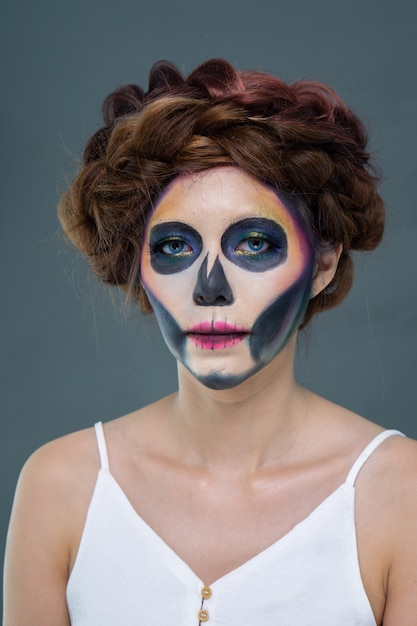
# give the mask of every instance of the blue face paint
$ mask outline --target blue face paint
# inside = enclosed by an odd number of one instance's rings
[[[150,233],[149,240],[149,244],[151,265],[155,272],[162,274],[172,274],[182,271],[192,265],[201,253],[202,247],[202,240],[197,231],[188,225],[181,222],[165,222],[154,226]]]
[[[242,383],[266,366],[283,349],[302,322],[309,300],[313,277],[314,266],[311,262],[306,267],[299,279],[262,311],[256,320],[246,341],[248,345],[253,365],[247,369],[237,374],[227,374],[213,371],[205,375],[201,375],[194,370],[187,355],[187,333],[182,330],[174,318],[146,286],[145,289],[154,311],[164,338],[173,356],[187,368],[199,382],[211,389],[224,390],[232,388]]]
[[[294,333],[302,323],[309,301],[313,279],[314,266],[311,261],[306,267],[299,279],[269,305],[259,316],[255,321],[249,341],[250,352],[255,362],[265,363],[269,361],[280,352]]]
[[[151,304],[159,325],[161,332],[170,351],[177,360],[185,365],[195,378],[205,386],[209,388],[219,390],[232,388],[240,384],[243,380],[251,375],[249,372],[246,377],[231,375],[224,375],[213,373],[203,376],[198,375],[188,364],[186,345],[187,341],[187,337],[174,318],[157,298],[152,293],[149,288],[145,288],[147,296]]]
[[[287,238],[284,230],[276,221],[266,218],[254,217],[240,220],[232,225],[226,230],[221,239],[222,250],[228,260],[240,267],[252,272],[263,272],[278,266],[286,260],[288,248]]]
[[[219,168],[196,175],[180,177],[173,181],[150,217],[145,235],[145,243],[142,255],[141,278],[166,342],[173,355],[206,387],[221,390],[237,386],[269,364],[285,347],[303,320],[313,285],[314,253],[308,232],[290,201],[263,184],[233,168]]]
[[[154,313],[158,322],[159,327],[166,343],[169,349],[175,358],[183,363],[185,357],[186,337],[184,332],[177,323],[174,318],[157,298],[152,293],[149,288],[144,285],[145,290],[152,307]]]

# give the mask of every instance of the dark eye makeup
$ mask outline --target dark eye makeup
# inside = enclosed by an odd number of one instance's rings
[[[287,236],[283,228],[276,222],[267,218],[255,217],[241,220],[231,225],[222,236],[221,243],[222,250],[228,260],[242,268],[254,272],[262,272],[273,268],[284,262],[287,258],[288,248]]]
[[[201,237],[197,231],[188,225],[181,222],[165,222],[154,226],[150,232],[149,243],[151,265],[155,272],[162,274],[169,274],[179,272],[189,267],[200,254],[202,249],[202,241]]]
[[[246,270],[254,272],[264,272],[277,266],[286,261],[288,249],[287,237],[283,228],[275,220],[259,217],[241,219],[227,228],[221,239],[221,248],[227,259],[236,265]],[[201,253],[203,244],[200,234],[193,227],[181,222],[164,222],[153,227],[150,233],[149,242],[151,266],[158,274],[170,274],[179,272],[191,266]]]

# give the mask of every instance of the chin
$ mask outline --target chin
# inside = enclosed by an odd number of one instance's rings
[[[206,387],[215,390],[226,390],[234,388],[238,386],[255,374],[258,370],[258,368],[253,368],[248,371],[237,374],[228,374],[217,371],[213,371],[204,375],[200,375],[190,370],[190,372],[196,380]]]

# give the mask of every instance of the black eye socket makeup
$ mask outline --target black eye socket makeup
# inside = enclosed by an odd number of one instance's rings
[[[154,271],[160,274],[171,274],[180,272],[189,267],[200,256],[202,249],[202,239],[198,232],[187,224],[180,222],[165,222],[154,226],[151,231],[149,237],[150,259],[151,265]]]
[[[287,237],[283,228],[276,221],[261,217],[255,217],[243,219],[231,225],[225,232],[221,239],[222,250],[227,259],[243,269],[253,272],[263,272],[278,266],[287,259],[288,247]]]
[[[243,219],[227,228],[221,239],[221,248],[227,259],[239,267],[252,272],[263,272],[276,267],[286,261],[288,250],[287,236],[283,228],[276,221],[261,217]],[[180,272],[191,266],[201,253],[203,244],[200,234],[192,227],[182,222],[167,222],[156,225],[152,228],[149,239],[151,265],[155,272],[162,274],[170,274]]]

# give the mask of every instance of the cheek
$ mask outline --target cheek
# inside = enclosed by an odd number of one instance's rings
[[[275,298],[261,313],[256,320],[252,330],[252,335],[250,339],[250,349],[252,358],[256,361],[268,359],[278,353],[285,345],[301,324],[309,301],[313,278],[314,266],[312,258],[297,280]]]
[[[274,271],[256,275],[245,273],[239,280],[240,301],[244,307],[246,317],[250,319],[255,320],[260,314],[264,310],[270,306],[273,301],[280,298],[290,290],[291,286],[298,282],[300,275],[299,271],[295,272],[288,272],[289,268],[285,265]]]
[[[185,349],[185,338],[182,330],[175,319],[164,305],[146,284],[144,284],[146,294],[149,300],[161,331],[163,337],[167,345],[174,357],[182,361],[184,359]]]
[[[279,301],[281,306],[291,308],[290,301],[301,299],[304,304],[304,294],[305,290],[310,296],[311,278],[314,267],[312,250],[308,247],[304,250],[298,243],[291,249],[286,261],[278,267],[269,271],[255,273],[241,269],[229,263],[226,269],[226,273],[236,297],[236,302],[245,321],[254,324],[258,317],[271,307],[275,301]],[[272,314],[272,323],[275,318]]]
[[[180,306],[182,307],[191,300],[191,296],[195,280],[196,271],[191,268],[174,274],[166,275],[160,274],[155,271],[150,264],[149,257],[142,260],[141,271],[141,280],[146,291],[150,291],[154,299],[156,298],[160,304],[174,315]]]

